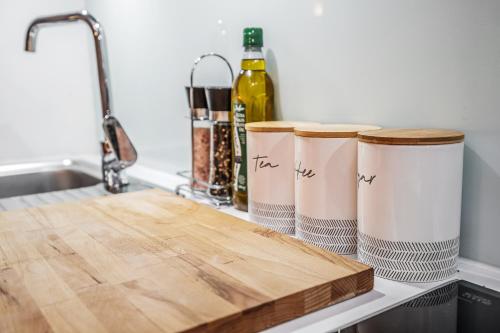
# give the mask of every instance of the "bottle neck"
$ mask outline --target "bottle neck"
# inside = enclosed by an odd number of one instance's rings
[[[241,66],[243,70],[265,70],[265,62],[261,47],[253,46],[245,46],[243,55],[242,60]]]

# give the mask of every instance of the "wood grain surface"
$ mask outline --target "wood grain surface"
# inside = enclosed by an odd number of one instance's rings
[[[367,266],[233,217],[210,208],[159,190],[149,190],[75,202],[0,213],[0,332],[255,332],[371,290],[373,286],[373,270]]]
[[[361,132],[358,135],[359,141],[369,143],[391,145],[437,145],[459,143],[464,141],[464,133],[456,130],[442,129],[407,129],[385,128],[383,129]]]
[[[313,122],[289,121],[263,121],[259,122],[252,122],[244,124],[247,131],[258,132],[294,132],[294,128],[300,126],[304,126],[314,124],[318,124]]]
[[[359,132],[369,131],[373,130],[377,130],[381,128],[381,127],[373,125],[353,124],[314,124],[316,125],[299,126],[294,129],[295,136],[305,137],[320,138],[356,138]]]

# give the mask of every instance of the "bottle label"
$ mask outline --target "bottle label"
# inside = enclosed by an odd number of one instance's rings
[[[244,103],[236,102],[233,105],[233,113],[234,117],[233,121],[234,127],[233,135],[234,145],[234,189],[238,192],[247,192],[247,167],[246,144],[246,132],[245,128],[246,118],[246,106]]]

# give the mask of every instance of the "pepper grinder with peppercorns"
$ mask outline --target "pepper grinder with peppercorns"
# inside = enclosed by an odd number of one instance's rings
[[[210,148],[211,146],[210,156],[209,195],[223,199],[230,199],[232,195],[232,156],[231,125],[229,116],[231,105],[231,87],[209,87],[205,89],[209,112],[209,118],[211,123],[210,130]]]

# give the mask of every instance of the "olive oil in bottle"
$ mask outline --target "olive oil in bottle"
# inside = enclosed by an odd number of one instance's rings
[[[233,182],[234,186],[233,195],[233,203],[236,208],[240,210],[247,211],[248,207],[247,198],[247,167],[246,144],[246,136],[245,123],[252,122],[273,120],[274,96],[274,91],[273,84],[265,69],[265,62],[262,51],[263,41],[263,32],[261,28],[245,28],[243,32],[243,40],[244,52],[241,64],[241,70],[233,85],[232,96],[232,104],[230,117],[232,123],[233,145]]]

